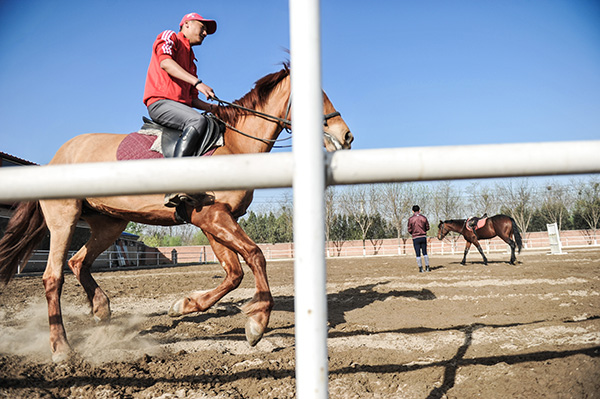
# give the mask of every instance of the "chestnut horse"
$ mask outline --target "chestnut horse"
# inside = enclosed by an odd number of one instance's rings
[[[129,222],[168,226],[181,224],[173,209],[163,206],[163,194],[77,199],[45,200],[19,203],[0,243],[0,277],[6,284],[14,275],[19,265],[24,265],[40,240],[50,231],[50,250],[43,280],[48,306],[51,350],[55,361],[67,358],[71,351],[63,323],[60,299],[64,279],[63,270],[74,229],[80,218],[87,222],[91,230],[91,238],[67,263],[87,294],[95,321],[107,321],[111,314],[109,299],[92,276],[90,270],[94,260],[118,238]],[[224,280],[213,290],[192,292],[173,303],[168,314],[173,317],[207,310],[228,293],[239,286],[244,275],[238,255],[242,257],[254,275],[256,288],[254,296],[242,309],[248,317],[245,330],[247,340],[252,347],[261,339],[268,324],[273,303],[267,277],[265,257],[259,248],[238,225],[237,219],[245,213],[253,198],[253,190],[214,192],[214,200],[197,209],[187,208],[189,220],[203,231],[226,273]],[[269,152],[286,123],[281,121],[288,117],[290,96],[290,70],[285,64],[283,69],[258,80],[252,90],[232,105],[217,107],[214,113],[229,126],[224,134],[224,146],[218,148],[214,155]],[[63,144],[49,164],[65,164],[116,161],[117,148],[126,135],[97,133],[78,136]],[[327,151],[350,149],[353,135],[324,92],[323,113],[327,119],[324,128],[324,144]]]
[[[518,228],[514,220],[510,216],[499,214],[494,216],[487,218],[484,226],[477,229],[475,234],[472,230],[467,228],[467,220],[463,219],[440,221],[438,228],[438,239],[442,240],[449,232],[453,231],[463,235],[466,241],[466,246],[464,252],[464,256],[461,262],[463,266],[466,262],[466,258],[470,248],[471,244],[474,244],[483,258],[483,261],[486,266],[488,261],[479,243],[479,239],[489,239],[498,236],[510,246],[511,252],[510,264],[514,265],[516,260],[515,251],[517,247],[520,254],[522,247],[522,239]]]

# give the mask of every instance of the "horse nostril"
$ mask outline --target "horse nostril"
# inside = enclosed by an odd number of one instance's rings
[[[345,141],[347,144],[351,144],[354,139],[354,138],[351,132],[349,131],[348,131],[345,136]]]

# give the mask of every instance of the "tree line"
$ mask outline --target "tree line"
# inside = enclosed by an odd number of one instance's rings
[[[586,179],[574,179],[567,183],[555,181],[534,185],[530,179],[508,179],[489,184],[479,181],[462,188],[456,182],[446,181],[428,184],[420,183],[403,183],[373,184],[330,187],[325,191],[325,225],[326,239],[335,247],[341,247],[345,241],[353,240],[372,241],[388,238],[407,239],[406,222],[412,214],[411,207],[417,203],[432,225],[429,235],[436,236],[439,220],[459,219],[486,214],[490,216],[500,213],[511,216],[522,232],[546,231],[546,224],[557,223],[560,230],[580,229],[589,230],[595,235],[600,225],[600,178],[594,175]],[[274,243],[291,242],[293,238],[293,206],[290,196],[285,196],[276,204],[272,204],[261,212],[251,211],[239,220],[240,226],[256,243]],[[145,243],[152,246],[205,245],[209,242],[199,229],[191,225],[165,228],[139,225],[131,222],[127,231],[140,235]]]

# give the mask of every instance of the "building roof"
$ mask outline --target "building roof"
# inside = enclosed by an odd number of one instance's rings
[[[135,234],[124,231],[121,234],[120,238],[127,239],[138,240],[140,236]]]
[[[9,161],[23,165],[37,165],[36,163],[17,157],[0,151],[0,158],[5,159]]]
[[[37,164],[27,160],[8,154],[4,152],[0,151],[0,167],[5,166],[13,166],[15,165],[20,166],[24,166],[37,165]],[[17,203],[0,203],[0,206],[9,209],[15,206]],[[8,164],[3,165],[4,161]],[[0,216],[6,216],[1,214],[0,214]]]

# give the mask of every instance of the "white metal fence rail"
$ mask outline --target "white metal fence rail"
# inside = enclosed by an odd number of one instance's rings
[[[219,156],[215,157],[128,161],[71,165],[24,166],[13,168],[0,168],[0,201],[64,198],[80,198],[92,196],[131,195],[193,190],[197,191],[292,187],[294,159],[291,153]],[[324,165],[328,185],[414,181],[421,181],[547,175],[600,173],[600,140],[594,141],[567,141],[563,142],[426,147],[341,151],[326,154]],[[442,160],[441,154],[470,160],[466,162],[450,163]],[[488,162],[492,154],[504,162]],[[300,166],[306,169],[308,161],[304,160]],[[188,176],[198,176],[191,181]],[[474,164],[483,165],[473,169]]]

